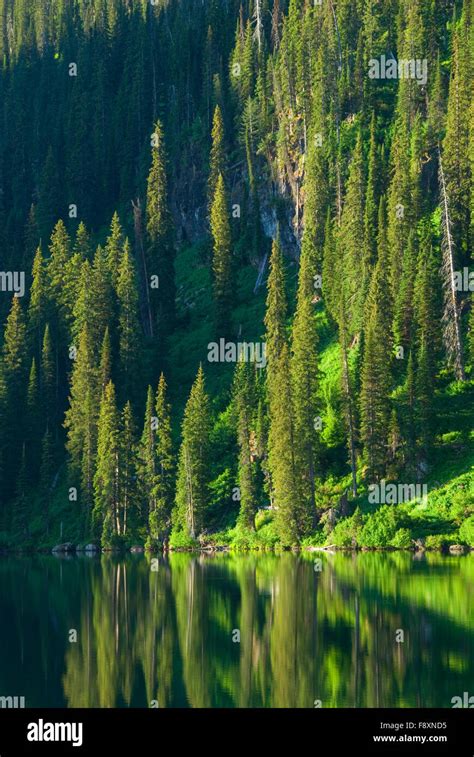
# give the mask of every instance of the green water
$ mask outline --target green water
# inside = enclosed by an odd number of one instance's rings
[[[177,554],[158,561],[158,571],[152,570],[151,557],[139,555],[121,559],[110,556],[63,559],[35,557],[0,559],[0,696],[26,696],[26,707],[149,707],[153,701],[161,707],[314,707],[317,699],[323,707],[451,707],[451,699],[467,691],[474,695],[474,554],[452,558],[429,553],[418,557],[409,553],[319,554],[308,555],[206,556]]]

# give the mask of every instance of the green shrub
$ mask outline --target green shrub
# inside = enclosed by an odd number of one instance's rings
[[[449,534],[436,534],[428,535],[425,540],[425,548],[428,550],[442,550],[447,549],[449,545],[457,543],[459,540],[457,536],[457,532]]]
[[[360,546],[369,547],[383,547],[390,546],[397,532],[401,526],[402,514],[398,512],[396,507],[392,505],[384,505],[367,517],[359,537],[358,542]]]
[[[274,515],[273,511],[269,510],[260,510],[256,513],[255,520],[255,525],[257,530],[258,530],[265,525],[273,521],[274,519]]]
[[[412,544],[412,536],[410,530],[407,528],[400,528],[395,534],[391,542],[391,546],[401,549],[411,548]]]
[[[330,534],[326,538],[327,543],[338,547],[347,548],[353,547],[359,545],[359,538],[364,526],[364,520],[359,508],[357,508],[353,515],[338,522]]]
[[[176,529],[171,532],[169,544],[172,549],[199,549],[200,547],[199,542],[196,540],[191,538],[185,531],[180,529]]]
[[[310,536],[304,538],[301,543],[301,546],[306,547],[320,547],[325,545],[327,541],[327,536],[323,530],[318,530]]]
[[[257,541],[255,532],[250,531],[236,527],[233,531],[231,546],[234,551],[247,551],[256,548],[256,543]]]
[[[462,524],[459,530],[459,536],[461,541],[466,544],[472,547],[474,546],[474,514],[466,519]]]
[[[273,549],[280,541],[275,522],[274,520],[273,520],[260,527],[256,534],[256,546],[268,549]]]

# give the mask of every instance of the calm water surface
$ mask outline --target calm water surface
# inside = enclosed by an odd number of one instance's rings
[[[26,706],[55,707],[150,707],[152,702],[161,707],[314,707],[317,699],[323,707],[451,707],[451,698],[467,691],[474,695],[474,554],[453,558],[432,554],[416,557],[409,553],[319,554],[308,555],[206,556],[178,554],[159,560],[158,571],[151,571],[151,557],[138,555],[122,559],[111,556],[70,558],[34,557],[0,559],[0,696],[26,696]],[[73,629],[77,630],[77,643],[69,641]],[[315,559],[322,559],[321,571],[315,570]]]

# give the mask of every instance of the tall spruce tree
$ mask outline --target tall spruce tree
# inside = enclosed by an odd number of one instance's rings
[[[120,393],[122,397],[136,399],[137,375],[139,361],[141,337],[141,329],[138,311],[138,296],[134,263],[129,245],[126,243],[120,267],[117,288],[117,293],[119,312],[118,320],[119,338],[119,361]]]
[[[156,397],[156,451],[157,473],[154,491],[155,506],[149,515],[149,526],[151,540],[166,539],[168,535],[171,519],[174,494],[174,482],[175,464],[173,448],[171,420],[171,407],[167,398],[167,385],[163,372],[159,380]]]
[[[368,480],[373,484],[385,476],[388,454],[388,433],[391,411],[389,398],[390,388],[390,357],[389,344],[380,314],[383,307],[383,301],[380,297],[384,287],[382,282],[385,272],[379,260],[373,274],[366,316],[366,323],[360,397],[360,433],[367,469]]]
[[[65,416],[64,425],[67,431],[67,441],[66,445],[69,455],[69,476],[71,485],[81,492],[82,515],[84,528],[88,530],[91,524],[91,516],[94,500],[94,482],[97,448],[97,425],[99,405],[98,377],[92,342],[87,324],[86,323],[80,336],[76,359],[73,365],[70,387],[69,406]]]
[[[49,313],[48,281],[47,277],[45,261],[42,252],[41,246],[39,246],[36,251],[33,264],[32,273],[32,281],[30,293],[30,298],[28,306],[28,329],[35,355],[39,358],[44,330]]]
[[[209,492],[210,474],[209,470],[211,421],[210,416],[210,401],[205,389],[205,378],[201,365],[186,405],[182,427],[182,442],[179,456],[176,499],[176,503],[173,520],[175,528],[193,539],[197,538],[205,528],[205,520],[206,512],[209,501]]]
[[[98,427],[97,465],[94,476],[94,500],[93,523],[96,534],[100,535],[104,546],[110,546],[115,536],[121,536],[123,532],[123,523],[120,498],[120,447],[121,443],[120,424],[120,417],[117,409],[115,388],[112,382],[109,382],[101,399]]]
[[[211,228],[213,240],[213,258],[214,292],[216,315],[216,326],[219,336],[227,336],[230,329],[230,316],[233,298],[232,293],[233,282],[232,277],[232,243],[227,196],[223,176],[219,174],[216,185],[211,210]]]
[[[140,497],[143,504],[143,515],[148,519],[150,515],[156,508],[156,497],[155,493],[157,481],[156,437],[157,423],[155,407],[155,400],[152,387],[148,386],[143,430],[138,447],[137,458],[137,466],[138,484]]]
[[[347,326],[351,334],[355,334],[361,327],[363,304],[367,291],[370,272],[366,261],[361,254],[364,248],[364,215],[365,177],[364,162],[362,144],[362,135],[359,133],[349,169],[349,174],[341,221],[341,225],[338,242],[339,253],[342,257],[345,276],[342,285],[346,288]]]
[[[305,508],[301,508],[302,502],[295,453],[295,424],[292,393],[290,357],[286,334],[286,316],[287,310],[283,258],[279,240],[273,242],[268,282],[267,305],[265,318],[267,355],[267,385],[269,408],[269,424],[268,445],[269,467],[277,516],[278,530],[282,543],[289,545],[296,544],[307,531],[310,525]]]
[[[152,332],[159,326],[163,333],[168,333],[173,326],[175,314],[175,297],[174,252],[171,215],[168,204],[168,183],[166,165],[166,156],[162,123],[157,121],[152,138],[152,162],[147,183],[146,224],[148,242],[145,266],[143,276],[146,298],[150,304],[152,320]],[[159,287],[151,287],[152,277],[158,277]]]
[[[455,29],[452,40],[452,61],[446,121],[446,132],[443,144],[443,164],[445,173],[446,193],[449,202],[454,246],[461,256],[468,256],[470,248],[470,195],[472,180],[469,152],[470,110],[472,99],[472,77],[474,66],[470,59],[474,57],[472,53],[472,37],[466,27],[468,21],[464,15],[461,24]]]
[[[217,105],[214,112],[212,131],[211,135],[212,141],[210,156],[210,166],[208,184],[208,190],[209,202],[212,202],[214,197],[218,179],[220,174],[224,175],[226,168],[226,161],[225,140],[224,125],[221,108]]]
[[[138,523],[138,500],[135,451],[136,447],[134,418],[131,404],[129,400],[124,407],[121,416],[119,462],[119,511],[118,516],[119,522],[118,533],[125,536],[131,531],[136,530]]]
[[[292,332],[292,359],[291,364],[294,414],[295,418],[295,451],[298,473],[302,486],[302,494],[310,522],[315,521],[315,484],[318,466],[319,444],[316,428],[317,424],[318,358],[317,352],[318,338],[313,300],[315,295],[313,271],[308,254],[304,250],[300,259],[300,265],[296,312]]]
[[[241,360],[236,367],[234,382],[234,399],[237,418],[237,437],[239,452],[238,478],[240,497],[239,523],[243,528],[251,531],[255,530],[255,517],[257,509],[257,473],[255,439],[255,419],[256,410],[255,403],[256,397],[255,388],[254,366]]]

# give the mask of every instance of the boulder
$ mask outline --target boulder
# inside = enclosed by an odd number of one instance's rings
[[[456,544],[454,545],[450,545],[449,550],[450,554],[464,554],[465,549],[463,545]]]
[[[75,551],[75,547],[71,542],[67,542],[67,543],[56,545],[52,550],[53,554],[62,553],[67,553]]]
[[[84,549],[85,552],[99,552],[100,550],[100,548],[96,545],[91,543],[91,544],[86,545]]]

